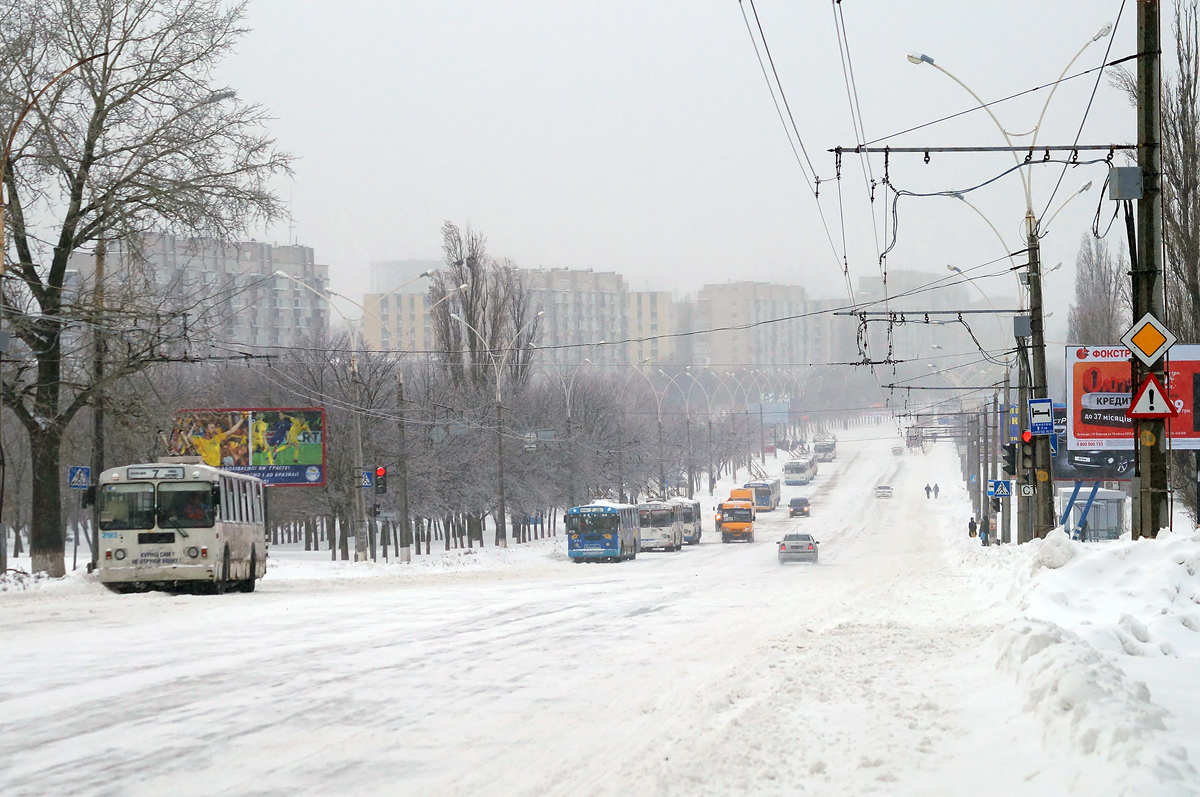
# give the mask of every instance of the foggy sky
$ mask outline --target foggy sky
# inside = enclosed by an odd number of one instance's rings
[[[820,200],[834,242],[832,248],[775,112],[736,0],[544,2],[540,0],[334,3],[315,0],[251,0],[248,34],[217,76],[278,117],[271,127],[281,146],[299,156],[294,180],[280,183],[281,194],[294,200],[295,237],[331,267],[333,288],[353,296],[366,290],[369,261],[438,256],[442,221],[470,222],[488,235],[491,251],[523,265],[617,270],[635,287],[693,292],[700,284],[750,278],[804,284],[814,296],[846,296],[840,261],[844,233],[851,277],[878,272],[876,236],[882,234],[882,211],[873,230],[861,165],[850,157],[843,165],[840,207],[831,146],[855,144],[830,1],[757,0],[759,14],[804,143],[823,181]],[[989,101],[1055,79],[1078,49],[1106,22],[1115,21],[1120,0],[963,3],[944,0],[843,0],[845,18],[866,134],[872,139],[973,106],[970,96],[930,66],[909,64],[906,52],[925,51]],[[947,263],[966,268],[1004,255],[998,240],[980,219],[952,198],[902,199],[898,239],[888,267],[944,271]],[[1064,209],[1042,244],[1045,263],[1065,266],[1047,279],[1047,296],[1069,297],[1079,239],[1090,227],[1106,172],[1102,165],[1069,170],[1053,207],[1090,179],[1095,186]],[[893,155],[889,174],[896,186],[918,192],[960,189],[983,182],[1013,164],[1009,155],[935,155],[928,166],[917,156]],[[1135,138],[1133,108],[1103,80],[1080,143],[1128,142]],[[1040,143],[1072,143],[1096,77],[1092,75],[1061,85],[1042,127]],[[985,113],[978,113],[888,141],[897,146],[1004,144]],[[970,195],[1017,249],[1025,202],[1015,174]],[[1011,133],[1032,129],[1047,91],[994,108]],[[1133,53],[1137,4],[1129,2],[1113,43],[1111,59]],[[1035,169],[1034,204],[1040,214],[1062,167]],[[1071,72],[1100,64],[1107,38],[1090,46]],[[285,244],[290,231],[278,224],[265,237]],[[1050,321],[1051,331],[1065,324],[1065,304]],[[1014,282],[1008,277],[994,292],[1012,296]],[[874,159],[875,178],[882,179],[882,158]]]

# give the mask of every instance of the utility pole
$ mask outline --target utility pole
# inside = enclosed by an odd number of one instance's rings
[[[621,418],[619,414],[616,421],[617,445],[617,470],[618,492],[618,502],[623,504],[626,503],[626,496],[624,488],[623,471],[623,444],[621,428]]]
[[[993,448],[997,454],[992,463],[991,477],[995,479],[1004,478],[999,466],[1000,452],[1008,441],[1005,431],[1005,424],[1008,411],[1007,406],[1007,397],[1008,377],[1006,368],[1005,381],[1005,397],[1004,410],[1002,414],[999,392],[995,393],[993,397],[993,414],[996,422],[995,431],[995,438],[996,444]],[[996,537],[996,544],[1009,543],[1009,509],[1012,499],[1002,499],[1000,501],[1000,515],[997,519],[998,527]]]
[[[692,450],[692,444],[690,422],[690,412],[685,415],[688,482],[687,495],[690,500],[694,497],[694,486],[695,482],[694,475],[694,466]]]
[[[498,492],[496,518],[498,547],[507,548],[506,498],[504,480],[503,424],[503,418],[501,396],[499,384],[500,377],[499,368],[497,371],[496,408],[495,412],[497,428],[497,460]]]
[[[367,540],[368,520],[366,514],[366,505],[363,487],[361,483],[364,467],[363,458],[359,380],[357,354],[351,354],[351,402],[354,421],[354,432],[355,469],[357,527],[355,531],[355,562],[365,562],[369,553]]]
[[[1138,37],[1137,100],[1138,163],[1142,178],[1142,194],[1137,203],[1137,251],[1132,260],[1132,301],[1134,321],[1149,313],[1162,322],[1166,319],[1162,265],[1161,131],[1160,0],[1140,0],[1137,4]],[[1170,525],[1166,420],[1162,419],[1143,419],[1135,423],[1135,489],[1138,496],[1132,521],[1132,538],[1155,537],[1160,529]],[[1164,361],[1161,357],[1147,370],[1136,357],[1131,357],[1132,386],[1135,391],[1150,372],[1166,386]]]
[[[1023,339],[1018,339],[1018,375],[1019,379],[1017,404],[1018,414],[1018,429],[1019,433],[1028,428],[1029,366],[1028,350]],[[1030,498],[1019,494],[1017,508],[1017,544],[1028,543],[1032,539],[1031,522],[1032,507]],[[1032,481],[1029,474],[1022,465],[1018,456],[1017,479],[1019,493],[1021,485]]]
[[[664,451],[663,448],[663,431],[661,413],[661,401],[658,406],[657,425],[657,437],[660,495],[661,500],[667,500],[667,488],[665,476]]]
[[[714,495],[716,478],[715,473],[715,464],[713,454],[713,439],[711,409],[707,418],[708,444],[708,461],[709,465],[708,472],[708,484],[710,497]],[[1200,465],[1200,451],[1197,451],[1197,458],[1198,465]],[[1198,485],[1200,485],[1200,476],[1198,476]]]
[[[989,464],[991,458],[989,448],[990,427],[988,405],[984,402],[981,417],[981,450],[980,477],[982,516],[981,524],[989,523],[992,516],[990,502],[986,487],[989,476]],[[989,542],[992,542],[990,526],[985,526],[987,529]]]
[[[409,563],[411,559],[411,545],[412,539],[407,478],[407,461],[405,399],[403,364],[402,360],[397,366],[397,415],[398,437],[397,488],[398,509],[400,525],[400,533],[398,544],[397,558],[402,563]]]
[[[1026,217],[1029,262],[1028,266],[1033,364],[1032,398],[1048,398],[1048,391],[1044,331],[1043,299],[1041,282],[1040,247],[1037,222],[1032,213]],[[1034,452],[1034,468],[1032,481],[1034,485],[1032,531],[1038,538],[1044,538],[1056,525],[1054,516],[1052,466],[1049,435],[1038,435],[1033,438]],[[1023,409],[1027,412],[1027,403]]]
[[[763,409],[763,400],[760,392],[759,409],[760,435],[760,441],[761,461],[765,468],[766,457],[765,442],[765,433]]]
[[[105,304],[104,285],[106,261],[106,241],[102,236],[97,242],[95,252],[93,340],[93,384],[99,386],[104,376],[105,342],[103,336],[103,312]],[[91,471],[93,483],[98,485],[105,463],[104,451],[105,441],[104,428],[105,396],[103,388],[96,387],[92,405],[92,434]],[[91,558],[88,571],[93,572],[98,564],[98,540],[100,500],[98,494],[91,508],[90,538]]]

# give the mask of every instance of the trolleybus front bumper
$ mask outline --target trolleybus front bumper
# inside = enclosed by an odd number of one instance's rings
[[[97,571],[98,580],[102,583],[174,582],[181,581],[212,581],[215,577],[213,563],[146,566],[116,566],[102,562]]]

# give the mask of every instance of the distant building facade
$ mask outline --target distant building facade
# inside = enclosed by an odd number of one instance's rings
[[[760,367],[797,368],[808,362],[805,316],[808,304],[804,287],[745,281],[718,285],[706,285],[696,294],[693,311],[693,328],[696,333],[692,345],[692,360],[694,365],[717,367]]]
[[[290,347],[328,328],[328,266],[316,262],[313,248],[299,245],[280,246],[261,242],[223,242],[208,238],[191,238],[167,234],[145,235],[135,248],[120,242],[108,246],[105,269],[110,279],[121,273],[127,278],[135,273],[169,301],[180,307],[204,297],[205,318],[196,318],[196,329],[211,342],[253,347]],[[81,279],[90,282],[95,272],[95,255],[80,252],[71,258],[70,267],[78,272]]]

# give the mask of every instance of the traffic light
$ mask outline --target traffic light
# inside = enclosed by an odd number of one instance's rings
[[[1003,455],[1003,471],[1006,476],[1015,476],[1017,473],[1017,443],[1008,443],[1004,446]]]
[[[1021,455],[1020,460],[1022,475],[1027,476],[1034,470],[1034,448],[1033,437],[1030,431],[1026,430],[1022,432],[1020,448]]]
[[[375,517],[379,517],[381,513],[381,508],[378,503],[374,503],[373,512]]]
[[[1002,511],[1002,505],[1000,497],[993,497],[992,502],[992,508],[994,512],[998,514]]]
[[[387,492],[387,470],[385,466],[380,466],[375,469],[375,481],[374,485],[376,494],[383,494]]]

